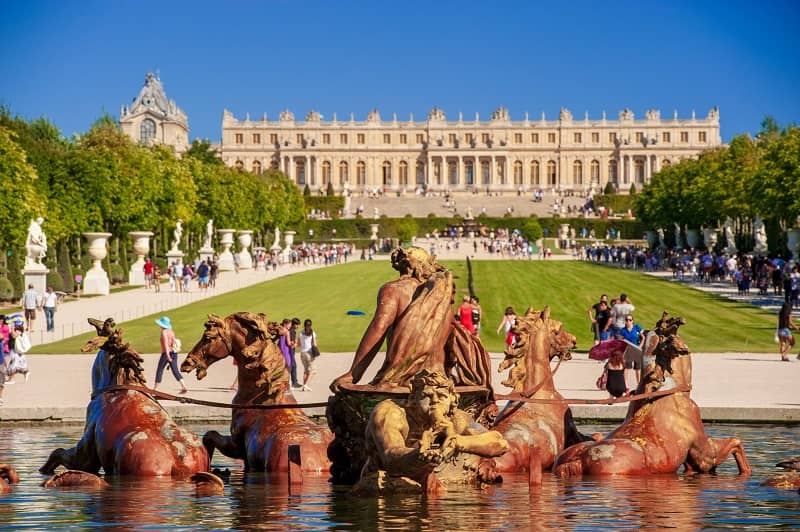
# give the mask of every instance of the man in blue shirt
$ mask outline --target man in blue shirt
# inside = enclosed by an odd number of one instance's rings
[[[618,333],[619,337],[630,344],[625,351],[626,382],[631,382],[631,372],[635,373],[634,388],[640,380],[642,365],[642,354],[641,345],[644,338],[643,330],[641,326],[634,323],[633,315],[630,314],[625,317],[625,325]]]

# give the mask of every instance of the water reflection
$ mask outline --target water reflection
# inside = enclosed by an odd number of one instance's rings
[[[329,485],[326,476],[305,476],[303,485],[289,487],[280,479],[261,474],[244,475],[240,464],[216,455],[212,466],[232,469],[231,481],[222,496],[198,497],[191,482],[170,479],[108,478],[112,488],[98,491],[50,490],[38,486],[44,478],[35,471],[54,447],[72,445],[81,433],[81,427],[57,428],[0,427],[0,461],[14,464],[22,479],[13,494],[0,498],[0,529],[119,530],[408,530],[513,530],[665,529],[761,529],[773,527],[800,527],[800,496],[793,492],[760,487],[759,483],[774,472],[773,464],[783,458],[798,454],[797,427],[712,425],[707,427],[710,436],[737,434],[744,442],[755,472],[751,478],[740,479],[733,459],[720,466],[717,475],[666,475],[637,478],[612,478],[558,479],[545,474],[543,485],[530,491],[526,475],[506,475],[504,484],[481,490],[452,491],[428,500],[411,495],[376,499],[352,497],[347,491]],[[610,427],[584,427],[585,431],[608,431]],[[201,434],[210,427],[191,427]]]

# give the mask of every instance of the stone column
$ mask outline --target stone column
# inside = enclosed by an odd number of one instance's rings
[[[234,271],[234,259],[230,249],[234,242],[233,237],[235,230],[233,229],[220,229],[216,231],[220,238],[220,244],[223,248],[218,259],[218,269],[221,271]]]
[[[626,185],[627,184],[629,184],[634,181],[633,168],[633,156],[628,154],[626,167],[627,173]]]
[[[145,257],[149,252],[150,247],[149,240],[154,234],[148,231],[142,231],[138,232],[128,232],[133,241],[133,248],[137,258],[135,262],[131,265],[129,273],[129,285],[136,286],[142,286],[146,284],[144,271]]]
[[[239,260],[239,265],[240,269],[252,269],[253,265],[253,260],[248,247],[252,244],[252,238],[253,230],[240,230],[238,233],[238,239],[241,246],[241,250],[238,254]]]
[[[491,166],[490,177],[489,182],[490,180],[490,185],[493,189],[497,179],[497,163],[496,158],[495,156],[491,156]]]
[[[651,173],[652,158],[651,154],[646,156],[644,172],[645,173],[644,178],[644,183],[650,183]]]
[[[110,291],[110,282],[106,272],[102,266],[102,261],[107,255],[106,243],[112,233],[98,232],[87,232],[83,234],[89,244],[88,251],[90,257],[92,261],[92,267],[87,271],[83,281],[83,294],[109,295]]]
[[[466,190],[466,180],[465,167],[464,160],[462,155],[458,155],[458,163],[459,183],[459,187],[464,190]]]

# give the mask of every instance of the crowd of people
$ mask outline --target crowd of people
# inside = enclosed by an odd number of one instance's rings
[[[311,377],[316,373],[315,362],[320,353],[317,342],[317,336],[312,326],[312,319],[304,319],[303,328],[299,329],[301,322],[297,317],[290,319],[284,318],[281,323],[280,330],[279,347],[283,355],[286,367],[290,375],[290,382],[292,390],[301,391],[312,391],[309,385]],[[303,368],[302,384],[298,378],[297,354],[298,350]]]

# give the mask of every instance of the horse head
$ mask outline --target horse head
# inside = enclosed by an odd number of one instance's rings
[[[195,369],[197,379],[202,380],[207,374],[207,369],[210,365],[231,355],[233,350],[233,344],[228,318],[224,319],[214,314],[208,314],[208,318],[204,325],[205,330],[200,339],[189,352],[180,367],[181,371],[187,373]]]
[[[108,362],[110,374],[117,384],[125,384],[146,385],[143,368],[143,360],[137,351],[132,348],[129,343],[124,343],[122,340],[123,329],[116,329],[102,346],[102,349],[108,353]]]
[[[275,322],[267,322],[265,314],[257,314],[242,312],[228,316],[233,320],[232,329],[237,328],[241,331],[238,335],[245,340],[241,350],[243,368],[256,372],[252,374],[240,374],[240,386],[246,387],[248,383],[243,381],[252,375],[256,377],[252,384],[268,399],[275,399],[288,388],[288,374],[284,358],[278,345],[281,334],[280,326]]]

